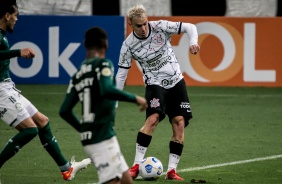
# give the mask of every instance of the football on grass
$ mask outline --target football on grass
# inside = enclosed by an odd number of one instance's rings
[[[145,180],[156,180],[160,177],[163,172],[163,166],[160,160],[155,157],[148,157],[144,159],[143,159],[139,166],[139,175]]]

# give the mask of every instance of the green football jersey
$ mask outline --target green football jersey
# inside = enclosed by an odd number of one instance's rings
[[[9,69],[10,62],[10,58],[11,58],[15,57],[20,56],[20,50],[9,50],[9,44],[6,36],[6,32],[0,29],[0,82],[4,80],[5,79],[10,78]]]
[[[61,107],[60,112],[69,112],[62,117],[80,132],[81,136],[81,141],[83,145],[97,143],[110,138],[116,135],[114,128],[116,104],[116,100],[132,102],[136,102],[136,98],[135,95],[120,90],[115,87],[114,69],[112,63],[109,59],[93,58],[84,61],[78,71],[72,76],[68,90],[64,101]],[[71,111],[78,101],[81,102],[81,119],[79,122],[76,117]]]

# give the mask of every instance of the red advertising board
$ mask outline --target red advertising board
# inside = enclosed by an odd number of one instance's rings
[[[176,55],[180,64],[187,85],[192,86],[257,86],[282,87],[282,18],[256,18],[210,17],[189,17],[149,17],[149,20],[165,20],[187,22],[195,24],[197,28],[199,36],[199,44],[201,48],[200,52],[196,55],[189,54],[189,40],[187,34],[174,35],[171,41]],[[138,64],[134,61],[127,78],[126,85],[144,85],[141,71]],[[132,31],[129,25],[127,27],[127,35]]]

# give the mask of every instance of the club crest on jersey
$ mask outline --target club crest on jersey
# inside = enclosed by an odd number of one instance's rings
[[[23,107],[21,103],[16,102],[15,104],[15,108],[19,111],[17,112],[21,112],[23,109]]]
[[[159,99],[153,98],[153,100],[150,100],[150,106],[151,108],[155,108],[160,106]]]
[[[163,36],[162,38],[162,34],[158,34],[156,35],[155,35],[153,39],[154,43],[156,43],[158,45],[163,45],[164,41]]]

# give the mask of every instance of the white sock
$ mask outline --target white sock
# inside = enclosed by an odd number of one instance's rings
[[[169,158],[168,168],[167,172],[168,172],[173,169],[176,171],[176,169],[180,159],[180,156],[175,154],[170,153]]]
[[[136,152],[134,161],[133,165],[138,164],[142,163],[141,162],[144,158],[147,148],[147,147],[140,146],[137,142],[136,144]]]

